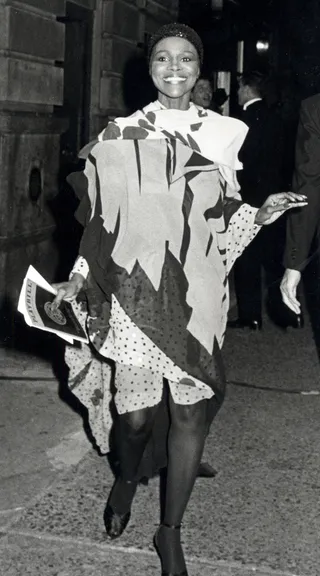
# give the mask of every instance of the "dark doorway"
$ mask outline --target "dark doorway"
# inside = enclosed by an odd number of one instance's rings
[[[74,189],[68,183],[67,178],[71,173],[83,170],[84,163],[78,159],[78,154],[81,148],[89,141],[90,115],[91,73],[93,21],[93,11],[78,5],[74,2],[66,1],[66,16],[57,19],[65,25],[65,47],[64,62],[60,64],[64,69],[64,95],[63,106],[56,112],[66,120],[66,131],[61,135],[60,144],[60,164],[58,184],[58,195],[51,201],[50,207],[56,223],[55,239],[59,255],[59,263],[56,275],[57,281],[66,280],[78,253],[79,242],[82,234],[82,228],[74,217],[79,201]]]
[[[73,2],[66,1],[66,15],[62,20],[65,25],[65,46],[64,69],[64,100],[62,112],[69,123],[68,130],[61,136],[61,163],[65,164],[76,160],[79,149],[89,141],[89,122],[90,100],[91,76],[92,42],[93,14],[91,10],[86,9]]]

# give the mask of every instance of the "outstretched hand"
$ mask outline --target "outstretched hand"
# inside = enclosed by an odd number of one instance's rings
[[[70,280],[66,282],[58,283],[52,285],[57,292],[56,296],[52,303],[52,308],[57,309],[60,305],[62,300],[72,301],[76,298],[83,286],[85,282],[85,278],[81,274],[75,273]]]
[[[269,225],[275,221],[286,211],[292,208],[302,207],[307,205],[307,197],[303,195],[290,192],[280,192],[282,193],[271,194],[266,200],[263,205],[256,214],[255,223],[259,225]]]

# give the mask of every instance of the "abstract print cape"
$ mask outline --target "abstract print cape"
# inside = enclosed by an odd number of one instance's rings
[[[240,187],[236,178],[236,170],[242,170],[242,164],[237,157],[249,128],[242,122],[233,118],[227,117],[191,104],[188,110],[167,109],[157,100],[145,107],[142,111],[138,111],[128,118],[118,118],[109,124],[99,136],[100,141],[111,139],[161,139],[166,138],[179,141],[204,157],[213,161],[218,165],[221,173],[231,189],[238,191]]]
[[[220,162],[224,161],[225,173],[229,171],[228,182],[222,173],[221,166],[212,157],[219,153],[213,148],[209,159],[208,133],[201,118],[202,111],[196,108],[190,113],[178,114],[177,129],[170,128],[170,123],[178,111],[158,110],[148,109],[130,118],[110,123],[89,155],[85,172],[88,182],[88,197],[90,205],[80,253],[88,262],[91,275],[102,299],[110,301],[113,294],[132,321],[181,369],[209,385],[217,395],[223,394],[224,382],[220,360],[220,349],[225,329],[228,304],[228,292],[226,270],[226,222],[239,206],[239,201],[234,198],[226,202],[226,185],[236,197],[237,186],[231,176],[237,165],[237,152],[246,134],[245,126],[235,121],[233,136],[229,126],[229,146],[225,145],[225,154],[219,150]],[[195,113],[199,122],[193,122]],[[205,157],[202,152],[203,147],[207,153]]]

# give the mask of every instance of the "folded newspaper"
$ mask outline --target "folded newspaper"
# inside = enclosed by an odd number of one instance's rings
[[[18,304],[18,311],[22,313],[27,324],[30,326],[53,333],[70,343],[72,343],[76,340],[88,342],[87,336],[77,319],[73,311],[71,303],[66,301],[62,301],[58,309],[52,308],[52,303],[55,297],[56,292],[52,286],[30,265],[23,282]]]

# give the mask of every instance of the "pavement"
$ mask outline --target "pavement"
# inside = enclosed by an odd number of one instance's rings
[[[205,449],[205,457],[219,472],[214,480],[198,479],[185,517],[182,535],[190,576],[318,576],[320,572],[320,475],[320,417],[320,387],[319,364],[309,323],[301,330],[280,330],[266,320],[262,332],[228,330],[224,350],[229,385],[226,400],[212,427]],[[88,439],[81,414],[57,379],[56,354],[61,354],[61,347],[52,353],[54,359],[11,349],[0,349],[0,576],[160,576],[159,562],[151,542],[158,522],[158,478],[139,488],[128,528],[120,539],[111,543],[105,536],[102,518],[105,503],[113,478],[105,457],[99,456]]]

